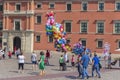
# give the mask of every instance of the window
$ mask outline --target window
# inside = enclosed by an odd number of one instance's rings
[[[72,41],[70,39],[66,39],[66,43],[68,44]]]
[[[86,47],[86,39],[81,39],[82,46]]]
[[[68,21],[68,23],[66,20],[65,25],[65,32],[71,32],[71,22]]]
[[[42,6],[42,4],[41,3],[37,3],[36,8],[41,8]]]
[[[37,35],[36,38],[36,42],[40,42],[40,35]]]
[[[120,34],[120,22],[115,22],[114,31],[115,34]]]
[[[116,2],[116,10],[120,11],[120,2]]]
[[[103,11],[104,9],[104,2],[99,2],[98,5],[98,9],[99,11]]]
[[[53,36],[48,36],[49,40],[48,38],[48,42],[53,42]]]
[[[41,15],[37,15],[36,18],[36,23],[41,23]]]
[[[120,48],[120,39],[118,42],[118,48]]]
[[[3,23],[0,19],[0,30],[4,29],[3,28]]]
[[[16,3],[16,11],[20,11],[21,9],[21,4],[20,3]]]
[[[104,33],[104,22],[97,22],[97,33]]]
[[[103,41],[101,40],[97,40],[97,48],[102,48],[103,46]]]
[[[3,11],[3,6],[4,5],[0,4],[0,11]]]
[[[14,26],[15,30],[18,30],[19,32],[20,28],[20,20],[14,20]]]
[[[82,9],[83,11],[87,11],[87,5],[88,7],[87,2],[82,2]]]
[[[67,3],[67,11],[71,11],[71,3]]]
[[[81,31],[80,29],[81,33],[87,33],[87,22],[81,22],[81,29],[80,27]]]
[[[54,8],[54,6],[55,8],[54,3],[49,3],[49,8]]]

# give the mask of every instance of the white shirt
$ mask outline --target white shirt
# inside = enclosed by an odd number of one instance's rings
[[[37,55],[36,54],[32,54],[31,57],[31,61],[37,61]]]
[[[23,55],[19,55],[18,58],[18,63],[24,63],[25,61],[25,57]]]

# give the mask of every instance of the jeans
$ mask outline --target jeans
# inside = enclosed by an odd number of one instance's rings
[[[100,73],[99,64],[95,64],[97,65],[93,65],[92,70],[92,77],[94,77],[94,72],[96,69],[96,73],[98,74],[98,77],[101,77]]]
[[[83,65],[82,77],[83,80],[85,77],[89,78],[88,71],[87,72],[87,67],[84,67]]]
[[[76,66],[78,67],[79,78],[82,74],[82,66],[80,65]]]

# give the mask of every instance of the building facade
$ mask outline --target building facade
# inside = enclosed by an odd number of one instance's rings
[[[117,53],[113,50],[120,48],[120,1],[118,0],[1,0],[0,5],[0,24],[1,34],[0,40],[2,48],[7,47],[12,51],[13,51],[16,46],[16,48],[20,48],[24,51],[27,52],[31,52],[34,50],[45,50],[47,49],[52,50],[56,50],[55,47],[54,40],[51,36],[47,36],[46,33],[45,27],[47,19],[45,16],[47,11],[54,11],[55,13],[55,21],[62,24],[64,27],[64,29],[67,34],[66,38],[70,43],[72,47],[76,42],[81,41],[83,45],[84,46],[85,46],[93,51],[100,52],[104,51],[103,50],[104,43],[107,42],[110,44],[110,51],[113,53]]]

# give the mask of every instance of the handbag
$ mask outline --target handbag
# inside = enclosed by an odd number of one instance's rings
[[[99,67],[101,70],[102,67],[101,63],[99,61]]]
[[[69,59],[68,58],[67,63],[69,63]]]

